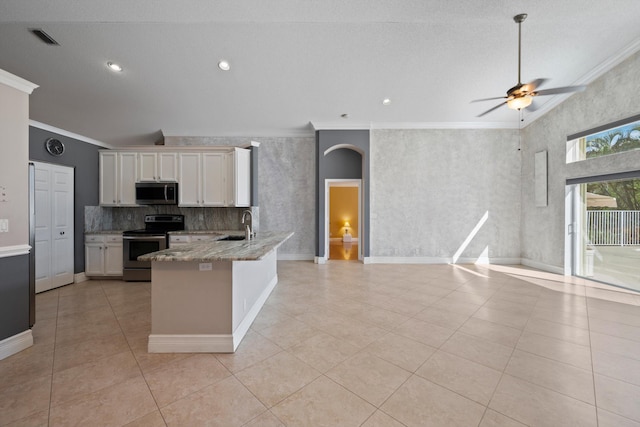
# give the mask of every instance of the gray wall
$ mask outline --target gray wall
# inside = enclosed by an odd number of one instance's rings
[[[369,214],[370,210],[369,180],[370,156],[370,134],[368,130],[321,130],[316,133],[316,207],[317,214],[315,231],[316,253],[318,257],[325,257],[325,248],[324,243],[326,234],[325,225],[325,179],[363,179],[362,190],[364,194],[364,206],[362,206],[362,218],[360,218],[363,228],[363,233],[359,237],[362,246],[364,258],[370,256],[370,244],[369,240],[370,228]],[[352,149],[344,148],[337,149],[324,155],[325,151],[337,145],[350,145],[358,148],[363,154],[358,153]]]
[[[93,206],[99,203],[99,156],[98,151],[101,147],[31,126],[29,126],[29,159],[44,162],[67,166],[75,168],[74,191],[74,273],[84,272],[84,220],[85,216],[84,212],[85,206]],[[65,153],[59,157],[52,156],[45,151],[44,141],[50,137],[55,137],[65,144]]]
[[[261,231],[293,231],[295,235],[278,249],[280,259],[313,259],[314,250],[315,202],[315,139],[311,137],[165,137],[165,145],[170,146],[242,146],[254,141],[260,142],[258,166],[259,172],[259,222]]]
[[[517,130],[373,130],[371,137],[371,257],[383,261],[391,257],[413,258],[419,262],[469,262],[487,256],[494,262],[517,262],[520,255],[520,155]],[[487,219],[457,258],[453,259],[485,215]]]
[[[636,151],[592,159],[566,165],[566,142],[567,136],[640,113],[640,106],[637,99],[640,76],[640,53],[636,53],[588,86],[586,91],[576,94],[544,116],[525,128],[522,133],[522,245],[521,254],[524,262],[556,270],[564,268],[565,222],[565,179],[636,170],[640,169],[640,152]],[[536,207],[533,197],[534,154],[543,150],[548,150],[548,207]]]
[[[29,329],[29,255],[21,255],[3,258],[0,258],[0,272],[2,272],[0,291],[0,341]]]

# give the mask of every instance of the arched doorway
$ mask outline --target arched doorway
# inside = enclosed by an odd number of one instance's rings
[[[325,263],[329,258],[330,231],[329,216],[329,191],[331,182],[355,182],[359,188],[358,194],[358,259],[366,263],[369,256],[369,187],[368,183],[369,167],[369,131],[360,130],[338,131],[324,130],[316,132],[317,176],[317,198],[316,211],[317,215],[316,246],[315,263]],[[344,223],[339,225],[344,227]]]

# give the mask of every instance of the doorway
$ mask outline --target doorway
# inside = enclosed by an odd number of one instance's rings
[[[361,234],[361,180],[345,180],[331,179],[326,181],[325,190],[325,204],[327,211],[325,215],[326,224],[325,226],[326,234],[325,252],[330,260],[362,260],[362,252],[359,242]]]
[[[41,292],[74,282],[74,168],[39,162],[32,162],[35,166],[35,177],[34,188],[29,190],[35,192],[35,278],[36,292]]]
[[[569,192],[572,196],[573,225],[574,229],[572,243],[572,274],[619,287],[640,291],[640,178],[618,180],[601,180],[572,185]]]
[[[326,232],[325,239],[325,253],[329,260],[339,261],[347,261],[362,260],[362,245],[359,244],[362,233],[361,224],[362,210],[362,179],[326,179],[325,184],[325,228]]]

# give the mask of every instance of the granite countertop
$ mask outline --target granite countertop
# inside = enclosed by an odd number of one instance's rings
[[[226,241],[214,240],[195,243],[146,254],[137,258],[141,261],[191,261],[200,262],[223,261],[241,261],[260,260],[272,251],[276,249],[294,234],[293,232],[259,232],[255,238],[248,241],[244,240],[238,241]]]
[[[85,235],[89,235],[93,234],[98,235],[119,234],[121,234],[125,231],[123,230],[99,230],[97,231],[85,231],[84,233]]]
[[[177,231],[171,231],[167,233],[170,235],[217,235],[221,236],[236,235],[244,235],[244,231],[234,230],[181,230]]]

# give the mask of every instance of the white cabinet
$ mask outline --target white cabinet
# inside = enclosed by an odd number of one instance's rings
[[[179,153],[179,205],[187,207],[192,206],[202,206],[202,194],[201,160],[201,155],[198,153]]]
[[[229,206],[226,184],[227,180],[226,165],[226,157],[225,153],[202,153],[202,193],[203,205],[215,207]]]
[[[176,182],[178,177],[178,153],[153,152],[138,152],[139,160],[139,173],[138,180],[141,182]]]
[[[135,182],[179,182],[178,205],[184,207],[246,207],[251,205],[250,193],[251,183],[250,150],[236,147],[215,147],[196,150],[187,148],[178,148],[173,151],[165,151],[161,149],[100,151],[100,206],[136,206],[135,189]]]
[[[251,202],[251,179],[250,154],[250,150],[236,148],[233,152],[227,155],[227,201],[229,206],[246,207],[250,206]]]
[[[135,199],[135,183],[137,179],[137,163],[138,153],[134,152],[100,152],[100,206],[136,206]]]
[[[250,206],[250,151],[245,149],[236,149],[230,153],[219,152],[183,153],[179,153],[179,205],[185,207],[193,206],[212,207],[238,206],[243,207]]]
[[[123,251],[122,236],[118,234],[109,235],[91,234],[85,235],[85,276],[122,276],[123,272]]]

